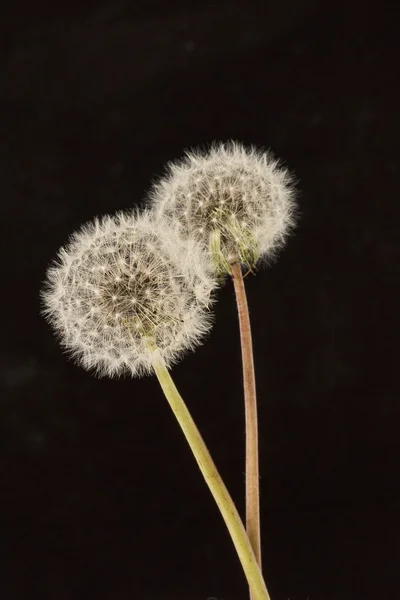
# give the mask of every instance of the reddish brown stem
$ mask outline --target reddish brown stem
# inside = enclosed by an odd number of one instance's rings
[[[235,292],[239,321],[241,344],[245,409],[246,447],[246,529],[257,561],[261,568],[260,513],[259,490],[258,426],[256,389],[251,330],[249,312],[241,266],[238,262],[230,266]]]

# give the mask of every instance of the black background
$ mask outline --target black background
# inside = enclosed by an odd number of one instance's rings
[[[295,234],[275,264],[246,281],[252,318],[260,413],[263,559],[271,600],[395,600],[400,595],[400,560],[398,338],[396,290],[398,283],[398,163],[399,159],[398,22],[389,3],[263,2],[108,2],[38,2],[27,6],[19,1],[1,9],[0,119],[1,269],[1,485],[1,599],[41,599],[240,600],[247,597],[247,584],[224,525],[155,378],[136,380],[98,380],[65,358],[40,314],[39,291],[47,265],[72,231],[94,216],[139,204],[152,178],[187,147],[230,138],[271,148],[299,178],[301,220]],[[172,373],[242,514],[244,506],[244,429],[237,320],[232,285],[228,283],[220,295],[213,331],[202,347],[175,367]]]

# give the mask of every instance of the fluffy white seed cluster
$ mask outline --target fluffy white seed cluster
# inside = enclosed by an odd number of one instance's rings
[[[182,160],[168,164],[166,174],[154,184],[148,195],[158,219],[167,220],[170,226],[178,225],[180,233],[185,238],[193,238],[200,242],[212,258],[214,269],[220,272],[229,273],[232,262],[239,262],[251,269],[261,258],[270,259],[284,243],[296,222],[293,178],[269,152],[263,152],[253,147],[248,148],[236,142],[213,144],[209,151],[194,150],[188,151]]]
[[[66,247],[61,249],[55,262],[48,270],[45,285],[42,291],[43,313],[60,337],[61,344],[83,367],[94,370],[99,375],[116,376],[126,374],[137,376],[152,372],[152,362],[156,351],[169,368],[183,352],[198,345],[211,326],[211,314],[208,309],[211,304],[215,281],[207,269],[207,263],[197,244],[174,239],[161,223],[155,223],[147,211],[139,215],[134,213],[98,218],[84,226],[72,236]]]

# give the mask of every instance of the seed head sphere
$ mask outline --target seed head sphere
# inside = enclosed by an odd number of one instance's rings
[[[82,227],[59,252],[56,261],[50,266],[42,292],[43,313],[58,335],[62,345],[85,369],[92,369],[99,375],[115,376],[126,374],[137,376],[152,372],[154,352],[158,353],[169,368],[186,350],[195,348],[212,326],[210,308],[215,281],[207,269],[207,264],[198,245],[173,238],[161,223],[156,224],[147,211],[140,215],[122,213],[93,220]]]
[[[210,151],[193,150],[187,151],[183,159],[168,164],[165,174],[154,184],[149,193],[150,202],[158,219],[164,219],[172,226],[178,226],[182,237],[196,239],[214,260],[214,269],[229,272],[229,265],[237,261],[252,269],[259,260],[273,258],[295,225],[296,204],[294,198],[293,178],[269,152],[264,152],[254,147],[246,147],[236,142],[212,144]]]

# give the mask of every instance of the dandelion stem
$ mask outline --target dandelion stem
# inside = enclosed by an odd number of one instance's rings
[[[235,293],[238,312],[241,343],[245,410],[246,446],[246,528],[256,559],[261,568],[260,508],[259,487],[258,427],[256,389],[250,319],[246,294],[240,263],[236,263],[231,266],[231,271]]]
[[[232,539],[248,582],[254,600],[270,600],[262,575],[245,529],[231,497],[220,476],[204,442],[188,410],[173,381],[165,365],[159,356],[155,353],[153,363],[154,370],[165,395],[175,415],[192,451],[207,484],[218,506]]]

